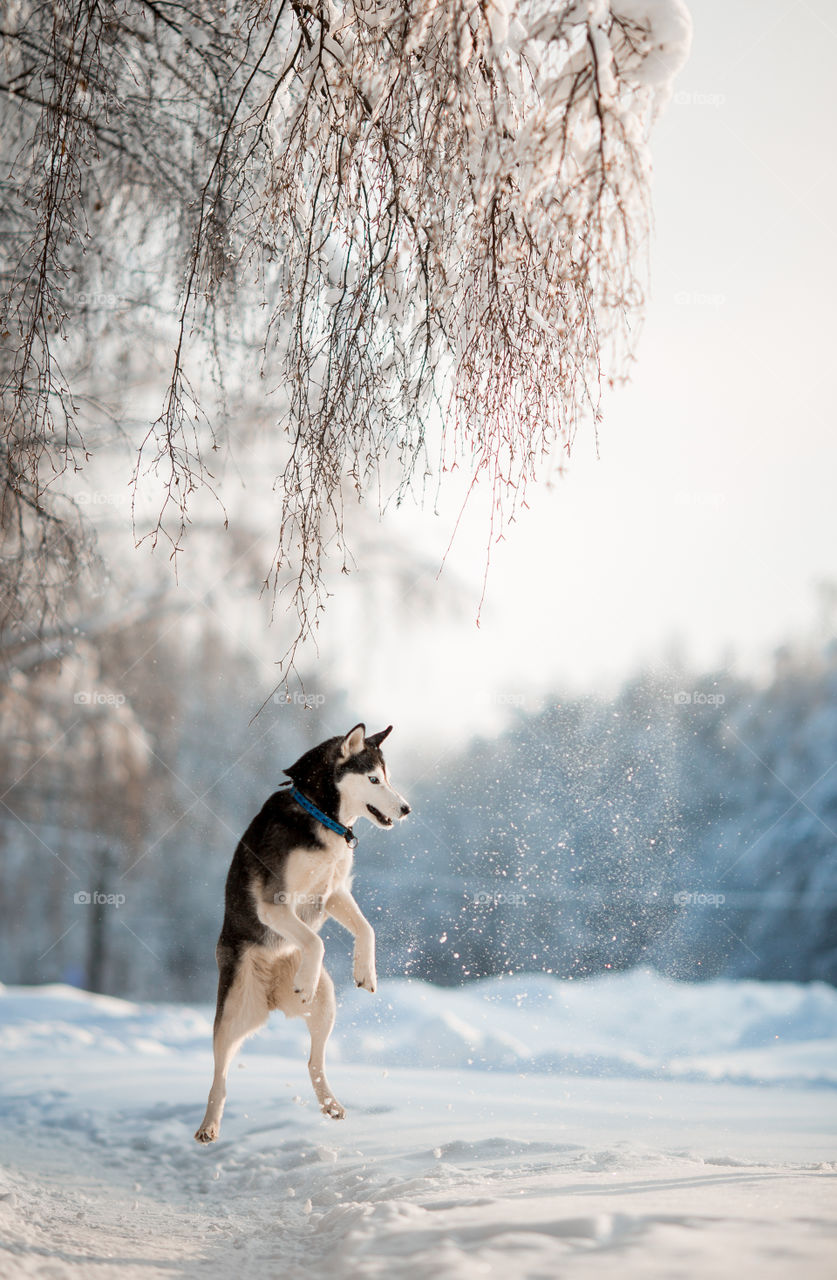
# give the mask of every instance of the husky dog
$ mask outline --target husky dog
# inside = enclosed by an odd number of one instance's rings
[[[309,1074],[322,1112],[336,1120],[346,1114],[327,1082],[324,1063],[325,1046],[334,1024],[336,1009],[333,982],[323,966],[324,946],[318,932],[327,916],[332,916],[354,936],[354,981],[372,993],[376,990],[375,934],[350,893],[354,847],[358,844],[351,827],[361,815],[385,830],[410,813],[410,805],[391,787],[380,747],[393,726],[367,737],[362,722],[343,737],[334,737],[305,753],[286,773],[290,777],[291,790],[274,792],[246,831],[235,852],[226,882],[225,915],[216,951],[219,980],[214,1032],[214,1076],[205,1116],[194,1138],[203,1144],[216,1140],[219,1134],[229,1065],[245,1038],[265,1023],[271,1010],[280,1009],[289,1017],[306,1017],[310,1035]]]

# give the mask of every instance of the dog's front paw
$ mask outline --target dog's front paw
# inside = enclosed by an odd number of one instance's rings
[[[355,961],[353,975],[356,986],[367,990],[373,993],[376,991],[377,983],[377,977],[374,963],[364,963],[359,961]]]
[[[208,1124],[205,1121],[194,1135],[196,1141],[202,1144],[207,1144],[216,1141],[219,1135],[219,1125],[215,1122]]]

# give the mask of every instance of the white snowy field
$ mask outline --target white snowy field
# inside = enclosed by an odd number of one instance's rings
[[[14,1277],[300,1277],[564,1277],[833,1276],[837,1270],[837,991],[824,985],[716,982],[692,986],[639,972],[569,984],[539,974],[487,981],[453,992],[414,982],[387,982],[375,997],[352,989],[341,1002],[331,1056],[330,1082],[349,1112],[344,1122],[327,1121],[316,1109],[305,1069],[305,1028],[276,1016],[234,1064],[221,1140],[208,1148],[192,1141],[209,1087],[211,1012],[208,1008],[135,1004],[61,987],[0,989],[2,1168],[0,1172],[0,1275]]]

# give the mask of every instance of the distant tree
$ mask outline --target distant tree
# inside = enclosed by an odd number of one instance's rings
[[[530,0],[366,0],[188,0],[17,0],[5,7],[0,34],[0,277],[0,399],[3,423],[0,493],[4,622],[43,611],[87,556],[86,525],[58,494],[61,475],[84,465],[95,443],[96,402],[83,396],[86,374],[107,357],[89,316],[106,307],[126,361],[141,326],[169,344],[167,387],[156,421],[123,425],[137,456],[134,480],[163,486],[158,515],[142,532],[180,548],[193,493],[213,483],[210,462],[219,420],[213,389],[201,391],[200,359],[209,353],[224,374],[237,350],[259,348],[267,388],[278,386],[276,465],[281,502],[276,554],[267,578],[275,590],[291,567],[301,636],[311,629],[319,609],[324,545],[342,541],[344,488],[402,493],[423,477],[428,441],[440,431],[442,470],[461,459],[492,488],[492,533],[498,533],[553,445],[569,446],[583,409],[597,416],[600,387],[623,370],[627,336],[641,309],[648,212],[646,137],[652,116],[687,51],[690,21],[679,0]],[[119,365],[109,386],[99,378],[100,398],[118,407]],[[34,547],[41,558],[35,600],[25,564]]]

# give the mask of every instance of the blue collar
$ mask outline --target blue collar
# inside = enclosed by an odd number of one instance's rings
[[[292,785],[289,794],[305,811],[330,830],[344,837],[349,847],[353,849],[357,847],[358,841],[351,828],[347,827],[333,819],[321,810],[297,789],[295,785]]]

